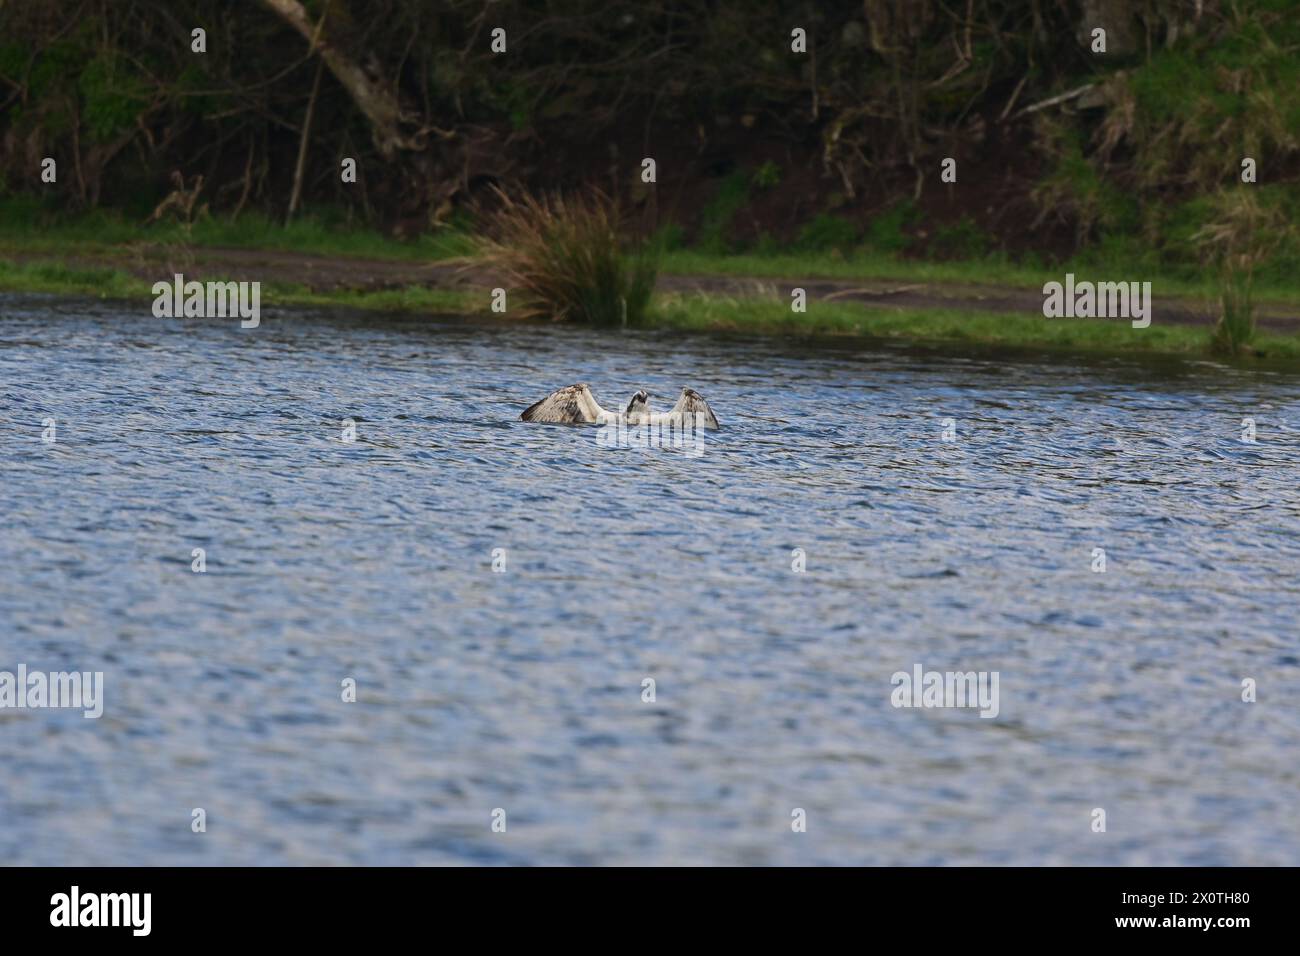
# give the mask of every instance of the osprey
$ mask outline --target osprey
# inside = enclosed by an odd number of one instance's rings
[[[718,420],[705,399],[693,389],[684,387],[674,407],[667,413],[652,412],[649,406],[650,395],[642,389],[635,393],[624,412],[607,410],[599,404],[587,384],[575,384],[557,390],[525,410],[520,417],[523,421],[534,422],[576,424],[583,423],[641,425],[679,425],[691,421],[702,427],[713,429],[719,428]]]

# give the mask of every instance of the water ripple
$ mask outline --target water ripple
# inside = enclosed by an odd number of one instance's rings
[[[215,321],[161,322],[114,305],[0,296],[0,635],[0,669],[104,670],[108,701],[98,722],[69,711],[0,710],[0,859],[29,864],[997,863],[1293,864],[1300,856],[1297,604],[1300,557],[1300,381],[1195,362],[947,357],[897,347],[365,318],[274,310],[255,333]],[[695,458],[681,449],[601,449],[592,429],[525,426],[516,414],[552,387],[587,380],[609,405],[641,386],[665,396],[688,384],[706,393],[725,425]],[[890,707],[890,674],[914,666],[1001,673],[1001,715]],[[1092,808],[1108,808],[1110,834],[1091,833]],[[508,809],[508,836],[489,830],[494,807]],[[1257,680],[1259,703],[1240,702],[1241,678]],[[791,808],[807,810],[808,833],[790,833]],[[190,833],[192,808],[207,809],[208,833]],[[357,680],[358,703],[341,702],[340,681]],[[1256,419],[1257,444],[1239,440],[1245,417]],[[59,441],[41,443],[42,420],[53,417]],[[191,572],[192,549],[206,550],[207,573]],[[656,702],[641,701],[643,678],[655,678]],[[1093,573],[1094,548],[1106,550],[1107,573]]]

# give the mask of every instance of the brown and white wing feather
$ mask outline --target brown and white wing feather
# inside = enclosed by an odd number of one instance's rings
[[[697,413],[703,415],[700,420],[705,427],[716,429],[720,427],[717,419],[711,408],[702,395],[690,388],[683,388],[682,393],[670,413],[672,415],[679,415],[694,421]]]
[[[521,420],[529,422],[560,423],[572,424],[581,423],[594,423],[598,421],[603,410],[596,400],[588,385],[581,383],[558,389],[540,401],[532,405],[521,414]]]

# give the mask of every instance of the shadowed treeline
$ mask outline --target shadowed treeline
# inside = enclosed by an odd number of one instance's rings
[[[1300,21],[1290,0],[874,0],[785,5],[711,0],[554,0],[550,2],[271,0],[233,4],[216,0],[3,0],[0,4],[0,197],[6,216],[52,217],[107,207],[137,219],[262,214],[282,219],[295,207],[326,222],[373,224],[409,236],[456,222],[489,188],[551,190],[590,185],[622,197],[643,225],[660,231],[666,243],[713,251],[837,250],[967,259],[1000,253],[1047,264],[1084,252],[1123,266],[1195,271],[1248,255],[1254,269],[1293,275],[1300,252],[1282,227],[1296,213],[1300,110]],[[39,181],[41,159],[53,156],[61,171],[57,189]],[[1259,170],[1245,209],[1240,176],[1247,156]],[[639,176],[644,157],[656,160],[657,183],[648,186]],[[344,158],[356,159],[357,182],[339,176]],[[955,159],[955,183],[939,177],[944,159]],[[1105,29],[1105,53],[1094,51],[1096,28]],[[204,29],[204,52],[195,52],[194,29]]]

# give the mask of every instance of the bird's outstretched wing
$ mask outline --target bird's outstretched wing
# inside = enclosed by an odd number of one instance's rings
[[[670,413],[672,415],[679,415],[692,421],[700,421],[704,427],[716,429],[720,427],[717,419],[711,408],[702,395],[690,388],[683,388],[680,396]],[[697,419],[697,414],[703,416]]]
[[[588,385],[579,383],[558,389],[540,401],[532,405],[521,414],[521,420],[529,422],[560,423],[594,423],[599,420],[603,410],[596,400]]]

